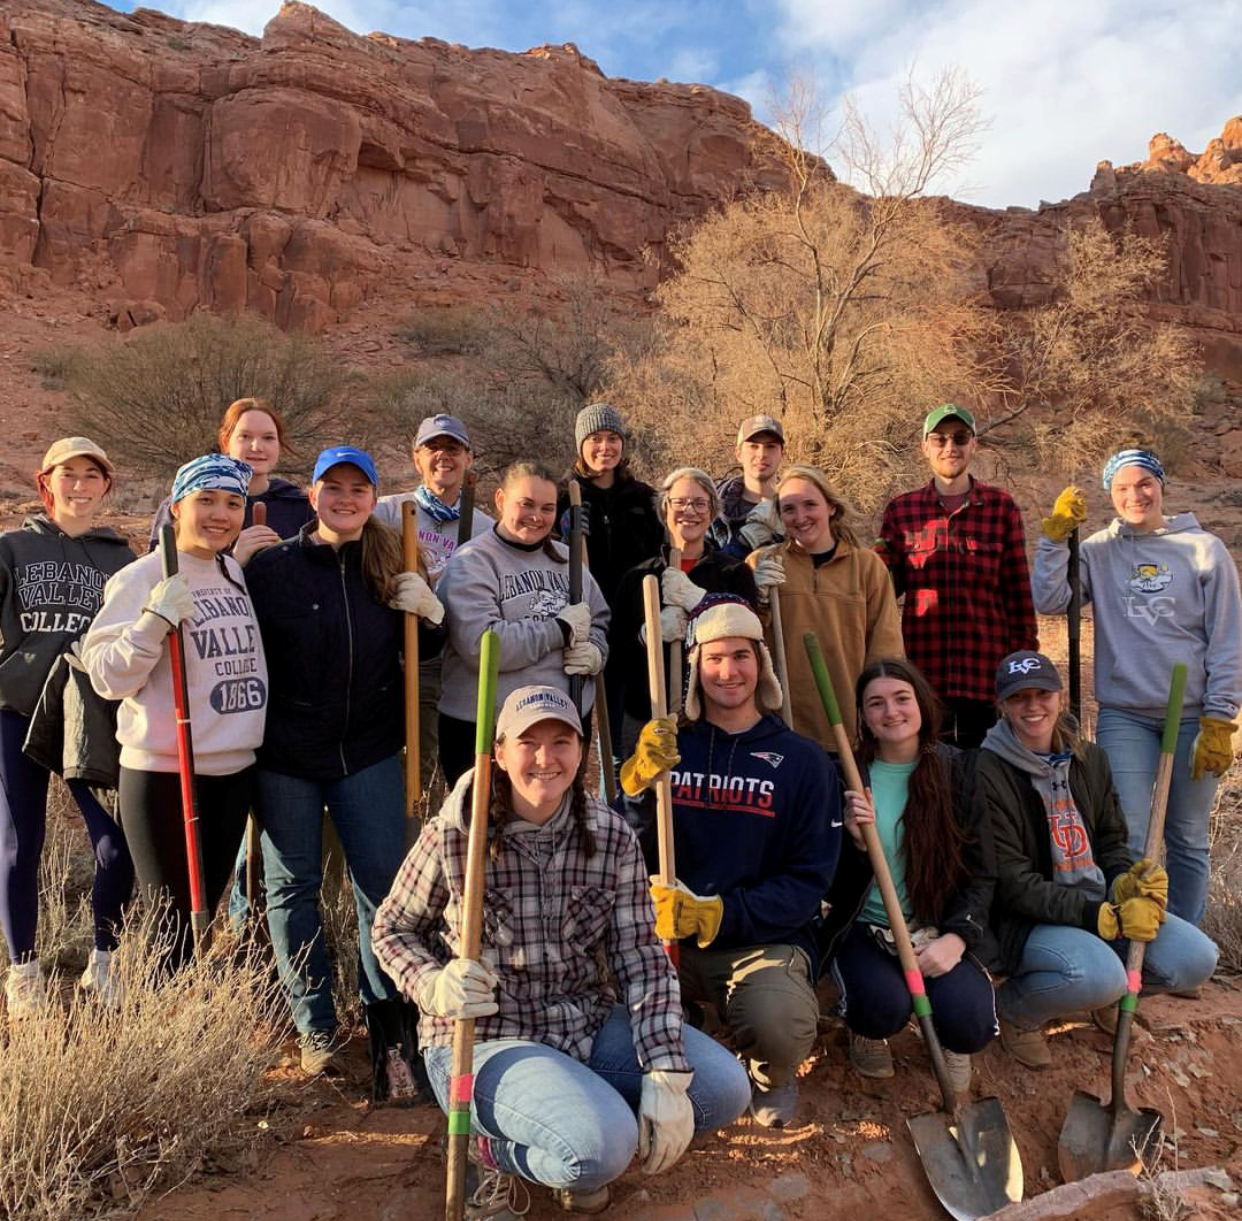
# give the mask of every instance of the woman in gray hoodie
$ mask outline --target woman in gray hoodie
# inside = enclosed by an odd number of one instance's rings
[[[1232,739],[1242,698],[1242,602],[1236,565],[1221,539],[1203,529],[1191,513],[1164,515],[1165,472],[1154,452],[1131,448],[1117,453],[1104,465],[1103,482],[1118,516],[1083,542],[1081,550],[1081,597],[1094,607],[1094,686],[1100,709],[1096,738],[1107,754],[1128,827],[1130,852],[1138,856],[1144,843],[1172,665],[1185,661],[1188,675],[1165,829],[1171,912],[1199,925],[1205,912],[1209,878],[1209,819],[1218,782],[1233,760]],[[1070,601],[1067,536],[1086,518],[1085,498],[1071,486],[1059,495],[1037,546],[1033,575],[1034,606],[1043,614],[1064,613]]]

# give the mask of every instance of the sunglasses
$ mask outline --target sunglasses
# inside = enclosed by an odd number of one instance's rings
[[[949,434],[933,432],[928,434],[925,439],[938,448],[944,448],[950,441],[959,448],[965,448],[975,435],[972,431],[960,430]]]

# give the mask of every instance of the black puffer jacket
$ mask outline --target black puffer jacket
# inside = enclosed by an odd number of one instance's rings
[[[949,771],[949,781],[954,797],[954,817],[968,837],[963,847],[963,875],[934,924],[941,934],[953,932],[963,939],[967,951],[985,967],[994,965],[997,954],[996,940],[988,925],[995,884],[995,855],[991,829],[974,800],[976,753],[938,743],[935,752]],[[846,838],[828,899],[830,908],[821,931],[821,951],[826,962],[831,959],[861,912],[875,877],[867,853],[856,848],[851,838]],[[863,767],[863,783],[869,784],[869,777]]]

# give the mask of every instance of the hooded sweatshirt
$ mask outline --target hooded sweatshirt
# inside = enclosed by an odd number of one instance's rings
[[[254,763],[256,748],[262,743],[268,693],[268,680],[262,641],[240,567],[230,556],[202,559],[180,551],[178,564],[193,593],[196,616],[182,625],[196,775],[231,775]],[[176,724],[166,622],[143,610],[152,590],[162,577],[161,556],[148,553],[108,581],[101,608],[83,642],[82,657],[96,692],[105,698],[122,700],[117,725],[121,767],[152,772],[177,772]]]
[[[1095,640],[1094,684],[1100,705],[1162,719],[1168,698],[1170,668],[1177,660],[1187,663],[1188,677],[1183,706],[1185,717],[1205,714],[1232,721],[1242,705],[1242,602],[1236,565],[1221,540],[1200,527],[1193,513],[1172,516],[1165,527],[1149,532],[1137,532],[1118,519],[1082,542],[1080,570],[1083,600],[1094,606]],[[1064,613],[1069,604],[1068,545],[1039,538],[1032,577],[1036,609],[1042,613]]]
[[[100,606],[106,580],[135,558],[126,539],[108,527],[94,527],[76,537],[69,536],[44,513],[26,518],[21,529],[0,535],[0,632],[4,636],[0,657],[0,707],[30,716],[38,703],[46,678],[60,654],[86,629]]]
[[[793,944],[806,951],[815,977],[819,957],[814,927],[834,875],[840,849],[842,821],[839,788],[826,754],[816,743],[786,728],[779,716],[769,713],[743,733],[729,734],[703,719],[684,725],[677,734],[681,761],[671,770],[675,856],[678,878],[697,895],[719,895],[723,902],[722,923],[711,948],[726,949],[763,944]]]

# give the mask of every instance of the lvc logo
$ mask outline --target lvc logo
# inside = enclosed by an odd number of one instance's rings
[[[1158,594],[1168,587],[1173,578],[1168,564],[1141,563],[1136,565],[1127,581],[1127,587],[1135,593]]]
[[[1019,660],[1010,661],[1008,669],[1010,674],[1015,674],[1020,673],[1024,675],[1029,673],[1033,670],[1037,671],[1041,669],[1042,663],[1040,659],[1035,657],[1027,657]]]

